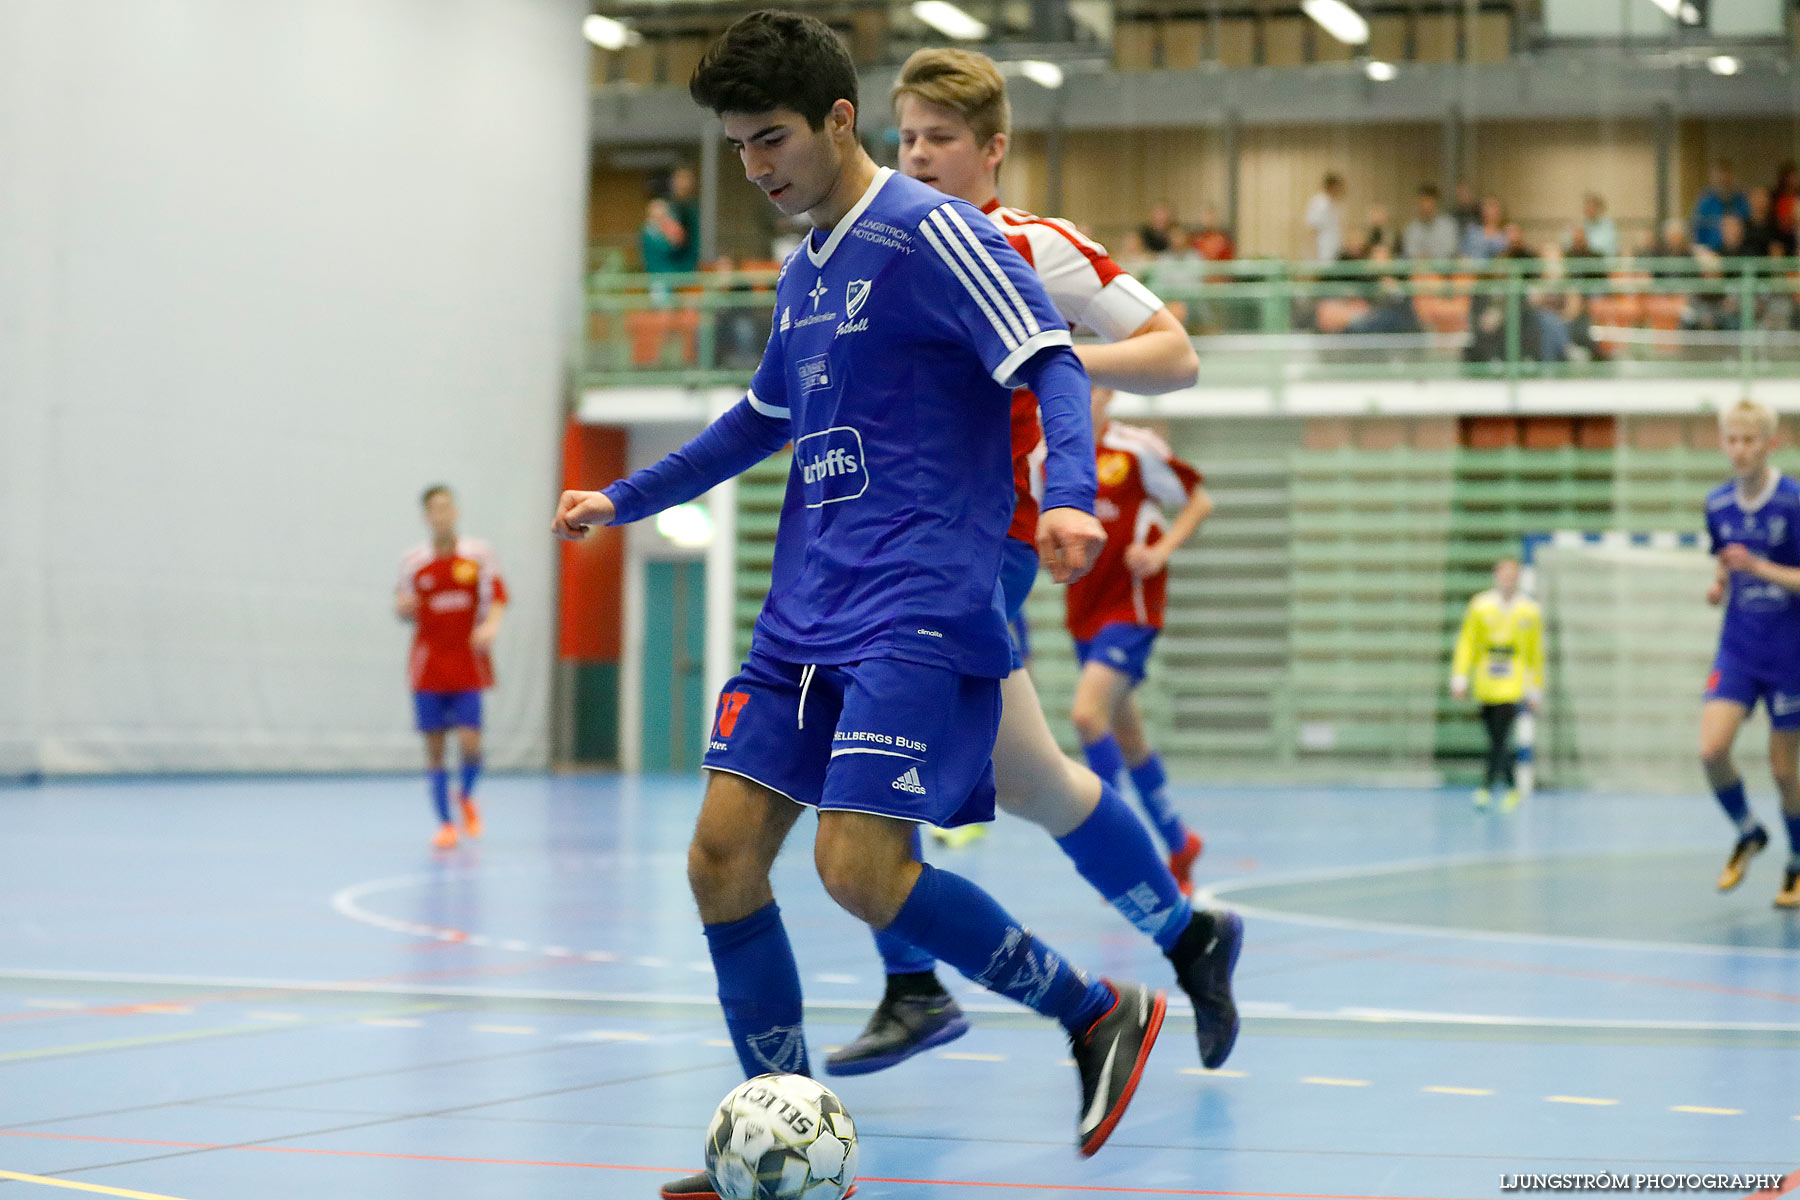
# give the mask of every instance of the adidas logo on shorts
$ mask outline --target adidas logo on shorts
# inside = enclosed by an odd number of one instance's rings
[[[914,767],[909,769],[906,773],[893,781],[892,788],[918,795],[924,795],[926,790],[922,785],[919,778],[918,769]]]

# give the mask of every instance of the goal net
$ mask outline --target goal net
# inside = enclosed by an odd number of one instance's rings
[[[1540,772],[1552,786],[1616,790],[1682,792],[1704,788],[1697,759],[1700,696],[1716,647],[1721,610],[1704,602],[1716,568],[1699,536],[1690,534],[1559,533],[1527,542],[1530,582],[1544,609],[1547,647],[1547,711],[1538,723],[1537,758]],[[1766,718],[1759,712],[1740,746],[1765,745]]]

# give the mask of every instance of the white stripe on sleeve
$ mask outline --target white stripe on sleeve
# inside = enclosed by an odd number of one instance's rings
[[[994,326],[1009,349],[1015,348],[1028,336],[1023,325],[1014,314],[1007,311],[1005,302],[998,290],[975,263],[964,242],[942,219],[940,210],[934,210],[921,227],[934,248],[939,252]]]
[[[953,207],[946,206],[937,210],[945,215],[966,239],[969,245],[999,285],[1023,322],[1027,335],[1035,335],[1041,331],[1041,327],[1031,309],[1019,294],[1010,276],[1002,269],[966,222],[962,215]]]
[[[754,410],[764,416],[773,419],[788,420],[792,416],[789,409],[768,404],[759,399],[752,390],[746,389],[746,397]]]
[[[1054,346],[1072,346],[1072,337],[1066,329],[1048,329],[1040,332],[1011,353],[992,373],[994,379],[1003,386],[1010,388],[1018,386],[1014,378],[1016,370],[1042,349]]]

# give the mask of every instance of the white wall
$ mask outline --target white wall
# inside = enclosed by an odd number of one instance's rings
[[[577,322],[586,161],[587,50],[578,33],[585,0],[309,0],[301,5],[219,0],[8,0],[0,12],[0,530],[0,770],[375,769],[416,763],[404,674],[407,633],[388,611],[398,555],[421,536],[416,495],[431,480],[457,487],[467,531],[494,541],[515,599],[497,654],[501,685],[489,698],[490,763],[528,766],[545,761],[555,559],[546,528],[558,485],[558,441],[565,365]]]

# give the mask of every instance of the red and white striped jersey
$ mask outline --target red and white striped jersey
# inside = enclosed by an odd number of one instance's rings
[[[493,674],[490,657],[469,644],[473,630],[495,602],[506,603],[507,591],[491,546],[480,539],[458,538],[450,555],[439,556],[430,542],[421,544],[403,555],[396,592],[413,595],[419,600],[408,672],[413,690],[431,692],[477,691],[492,686]]]
[[[1125,565],[1125,551],[1131,543],[1154,544],[1166,529],[1165,509],[1179,510],[1202,480],[1201,473],[1177,457],[1160,437],[1146,429],[1109,421],[1097,445],[1097,513],[1108,538],[1094,567],[1088,574],[1065,590],[1066,625],[1075,640],[1091,641],[1106,624],[1133,624],[1162,629],[1166,602],[1167,572],[1162,572],[1146,580],[1135,579]]]
[[[1068,222],[1000,206],[996,199],[983,208],[1013,247],[1035,270],[1060,315],[1071,325],[1088,329],[1109,343],[1130,337],[1163,307],[1163,301],[1111,259],[1104,247],[1081,234]],[[1012,442],[1016,505],[1009,536],[1033,545],[1039,504],[1031,493],[1028,457],[1042,438],[1036,397],[1027,388],[1014,391],[1012,406]]]

